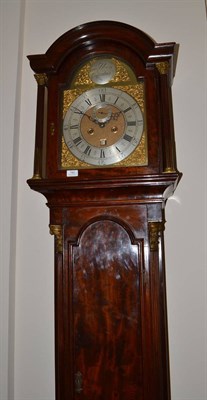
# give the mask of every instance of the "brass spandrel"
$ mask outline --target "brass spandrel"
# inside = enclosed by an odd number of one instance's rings
[[[112,82],[129,82],[131,80],[132,76],[132,71],[130,75],[129,70],[124,63],[119,61],[120,60],[115,59],[114,61],[116,66],[116,73],[113,79],[112,78]],[[131,75],[131,78],[130,76]]]
[[[79,89],[74,89],[70,90],[64,90],[63,95],[63,119],[68,109],[72,103],[76,98],[77,97],[83,93],[83,90]]]
[[[74,87],[85,85],[92,85],[93,83],[91,79],[90,78],[89,74],[91,66],[91,63],[89,62],[82,67],[79,72],[75,78],[73,83]]]
[[[62,139],[62,146],[61,161],[61,165],[62,169],[73,169],[88,168],[92,168],[90,165],[77,159],[69,150],[65,142],[63,136]]]
[[[135,85],[119,86],[113,86],[117,89],[119,89],[126,92],[130,95],[136,100],[140,107],[142,112],[144,113],[144,83],[142,80]]]
[[[147,165],[148,158],[147,155],[147,151],[146,134],[147,133],[143,132],[142,137],[137,148],[126,158],[122,161],[119,162],[114,165],[116,167],[127,166],[125,167],[134,166],[142,166]]]

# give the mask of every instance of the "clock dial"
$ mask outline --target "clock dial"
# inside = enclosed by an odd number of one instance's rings
[[[135,149],[139,143],[143,132],[144,122],[142,112],[135,99],[127,93],[121,90],[110,87],[101,88],[97,87],[81,94],[71,105],[65,115],[63,123],[63,131],[65,142],[72,153],[76,157],[80,160],[92,165],[101,166],[114,164],[128,157]]]

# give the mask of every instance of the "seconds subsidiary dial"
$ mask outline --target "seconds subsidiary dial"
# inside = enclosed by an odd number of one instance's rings
[[[129,156],[139,144],[144,128],[144,122],[142,112],[135,99],[127,93],[122,90],[110,87],[102,88],[98,87],[85,92],[75,99],[67,111],[64,118],[63,125],[63,132],[65,141],[68,147],[75,157],[91,165],[100,166],[106,166],[115,164]]]

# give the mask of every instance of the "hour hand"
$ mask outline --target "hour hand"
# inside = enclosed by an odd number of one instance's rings
[[[74,114],[82,115],[88,117],[90,121],[91,119],[91,117],[76,107],[75,108],[74,106],[70,108],[72,109]]]

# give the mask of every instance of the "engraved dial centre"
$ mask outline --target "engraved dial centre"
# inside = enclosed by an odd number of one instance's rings
[[[107,104],[103,103],[101,103],[93,108],[92,116],[92,120],[93,120],[99,124],[103,124],[101,126],[103,127],[105,123],[111,119],[112,113],[111,106]]]
[[[86,114],[82,117],[80,125],[80,130],[84,139],[91,145],[96,147],[105,146],[110,146],[116,143],[123,136],[125,127],[125,120],[124,116],[117,107],[107,104],[103,105],[103,104],[99,107],[95,106],[88,110]],[[113,115],[119,112],[119,117],[116,122],[116,127],[114,124]],[[90,133],[93,132],[93,134]]]

